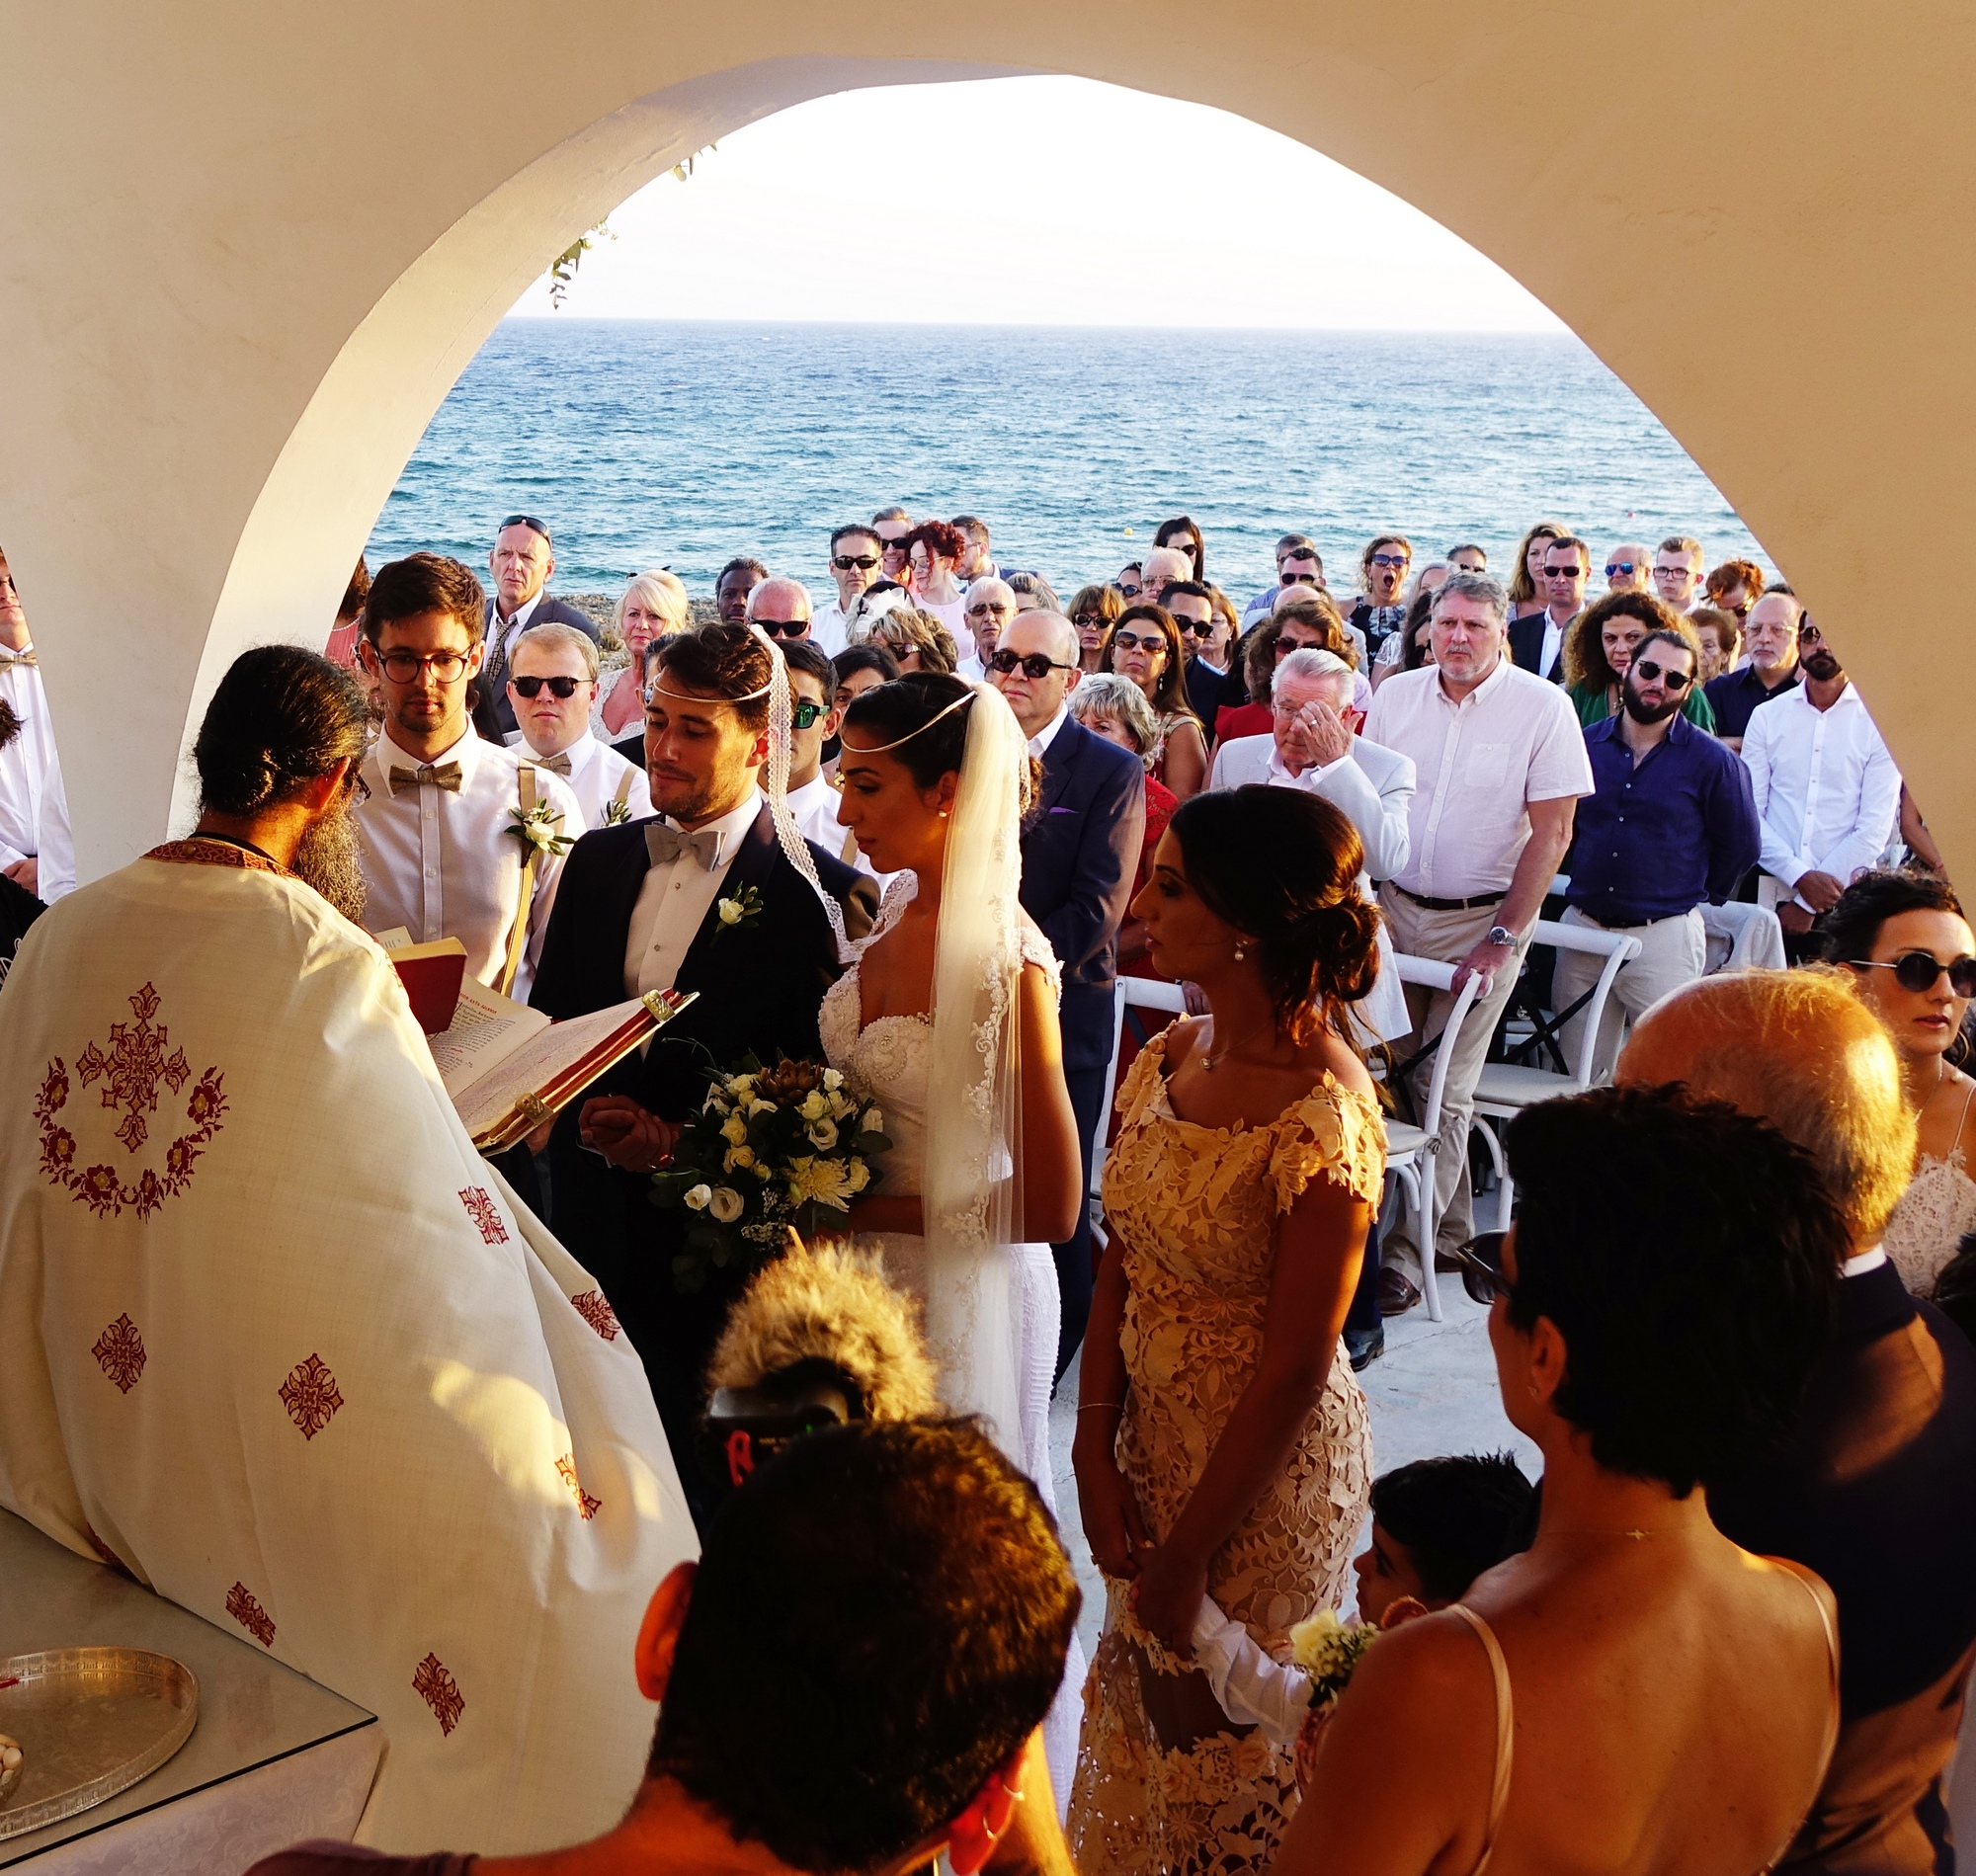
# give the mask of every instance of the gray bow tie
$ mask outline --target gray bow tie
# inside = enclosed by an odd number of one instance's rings
[[[711,828],[687,832],[655,820],[645,830],[650,863],[654,866],[672,861],[685,853],[692,853],[703,869],[711,871],[718,857],[719,836]]]

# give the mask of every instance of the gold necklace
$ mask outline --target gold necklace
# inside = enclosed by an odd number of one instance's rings
[[[1210,1072],[1245,1042],[1256,1038],[1265,1032],[1265,1027],[1274,1030],[1276,1026],[1274,1018],[1270,1024],[1262,1026],[1235,1040],[1217,1054],[1203,1053],[1200,1059],[1200,1066],[1203,1072]]]

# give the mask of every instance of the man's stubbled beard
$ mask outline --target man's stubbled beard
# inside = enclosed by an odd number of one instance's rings
[[[353,923],[361,923],[367,893],[359,861],[358,834],[352,809],[347,803],[308,828],[295,849],[290,870]]]

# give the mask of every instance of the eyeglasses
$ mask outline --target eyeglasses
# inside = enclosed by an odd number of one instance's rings
[[[1001,675],[1011,675],[1019,669],[1032,682],[1042,682],[1051,671],[1067,671],[1075,668],[1068,664],[1057,663],[1041,652],[1022,656],[1010,650],[999,649],[987,660],[988,668]]]
[[[1610,579],[1616,576],[1632,577],[1636,570],[1636,563],[1628,562],[1607,562],[1604,569],[1606,577]]]
[[[1006,618],[1012,616],[1012,609],[1001,603],[989,601],[966,608],[966,616],[973,618],[999,617]]]
[[[809,633],[812,620],[805,618],[785,621],[762,618],[756,618],[751,622],[770,637],[802,638]]]
[[[524,514],[514,514],[503,520],[499,532],[515,526],[526,526],[541,537],[545,543],[552,544],[549,530],[546,525],[536,518]]]
[[[1158,633],[1142,634],[1126,629],[1118,629],[1113,632],[1112,642],[1114,650],[1155,649],[1164,649],[1165,641],[1163,635]]]
[[[469,654],[448,650],[422,656],[410,649],[399,648],[375,655],[387,676],[397,683],[414,683],[428,667],[439,684],[452,684],[463,675]]]
[[[1369,560],[1369,565],[1398,569],[1402,569],[1410,565],[1410,556],[1402,554],[1374,553]]]
[[[1976,998],[1976,956],[1963,955],[1945,964],[1927,951],[1909,951],[1890,963],[1863,959],[1851,960],[1854,968],[1881,968],[1890,970],[1900,988],[1914,994],[1924,994],[1933,990],[1944,972],[1947,976],[1952,993],[1959,998]]]
[[[841,571],[857,570],[869,571],[879,566],[878,556],[861,555],[836,555],[832,560],[833,567]]]
[[[791,699],[791,712],[793,727],[799,730],[809,731],[827,712],[828,706],[823,703],[808,699]]]
[[[1693,680],[1694,673],[1666,666],[1649,659],[1634,661],[1631,667],[1643,683],[1664,682],[1669,690],[1678,691],[1686,689]]]
[[[1502,1251],[1507,1232],[1491,1232],[1477,1235],[1454,1251],[1453,1257],[1462,1273],[1464,1289],[1473,1301],[1488,1307],[1498,1295],[1508,1300],[1513,1296],[1513,1286],[1503,1271]]]
[[[534,700],[545,685],[556,698],[566,700],[574,694],[579,684],[588,681],[565,675],[549,677],[531,676],[511,678],[510,682],[517,693],[525,699]]]

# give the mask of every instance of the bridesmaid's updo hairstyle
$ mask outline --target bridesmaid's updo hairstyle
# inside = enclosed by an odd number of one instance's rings
[[[1179,843],[1189,884],[1215,916],[1236,929],[1254,950],[1281,1033],[1301,1044],[1324,1026],[1347,1036],[1347,1007],[1370,991],[1377,971],[1378,913],[1359,894],[1357,881],[1364,863],[1361,843],[1351,820],[1327,801],[1299,790],[1252,785],[1197,794],[1180,805],[1169,827]]]
[[[943,776],[960,771],[977,688],[951,674],[912,673],[865,691],[851,702],[842,724],[846,755],[881,751],[906,770],[917,789],[933,789]],[[1039,790],[1038,766],[1032,762],[1022,790],[1025,811]]]

